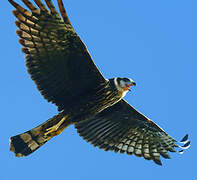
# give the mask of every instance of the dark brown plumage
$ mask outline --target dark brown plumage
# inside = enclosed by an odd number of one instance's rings
[[[130,78],[116,78],[108,80],[104,78],[95,65],[89,54],[87,49],[74,30],[69,20],[62,2],[62,0],[58,0],[58,4],[61,17],[50,0],[45,0],[47,7],[39,0],[34,0],[38,8],[28,0],[22,0],[29,10],[27,10],[12,0],[7,0],[17,9],[12,12],[17,19],[15,23],[18,28],[17,33],[19,37],[19,43],[23,46],[22,50],[26,55],[26,64],[28,71],[44,98],[57,105],[60,113],[39,126],[19,135],[11,137],[10,142],[10,150],[14,152],[17,157],[25,156],[33,152],[44,144],[54,136],[58,135],[69,125],[74,124],[81,136],[94,145],[105,150],[121,151],[121,153],[134,154],[139,157],[143,156],[145,159],[152,160],[156,163],[161,165],[160,154],[165,158],[169,158],[168,151],[174,152],[176,147],[182,148],[176,144],[175,140],[153,122],[137,111],[122,99],[126,93],[135,84]],[[185,144],[183,148],[189,147],[188,135],[183,140]]]

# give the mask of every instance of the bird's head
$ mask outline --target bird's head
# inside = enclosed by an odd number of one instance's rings
[[[128,78],[122,78],[118,77],[114,79],[115,84],[118,90],[123,93],[126,94],[126,92],[130,91],[130,89],[131,87],[136,85],[136,84],[132,79]]]

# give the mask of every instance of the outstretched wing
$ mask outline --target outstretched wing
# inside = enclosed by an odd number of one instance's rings
[[[184,143],[183,147],[177,145],[177,141],[168,135],[168,134],[152,121],[131,107],[126,101],[122,100],[114,105],[106,109],[93,118],[86,121],[75,124],[78,132],[85,140],[91,143],[96,146],[105,150],[112,150],[116,152],[120,151],[121,153],[134,154],[139,157],[143,157],[148,160],[152,160],[157,164],[161,165],[160,156],[161,155],[165,158],[170,158],[167,151],[176,152],[175,147],[183,148],[187,148],[190,143],[187,139],[188,138],[187,134],[183,139]],[[183,153],[183,150],[179,151]]]
[[[39,8],[35,7],[29,0],[22,0],[23,2],[31,11],[28,11],[12,0],[7,0],[16,8],[13,12],[17,19],[16,24],[18,27],[17,33],[20,38],[19,42],[25,47],[21,50],[26,54],[26,64],[31,77],[35,82],[42,95],[49,101],[56,104],[60,110],[66,107],[69,102],[82,96],[88,91],[90,92],[97,88],[102,83],[106,81],[95,65],[90,56],[87,49],[74,30],[68,18],[63,5],[62,0],[57,0],[62,18],[60,16],[50,0],[45,0],[48,8],[39,0],[33,0]]]

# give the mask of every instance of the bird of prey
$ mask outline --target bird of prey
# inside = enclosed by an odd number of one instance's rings
[[[79,133],[85,140],[102,149],[109,150],[122,153],[133,154],[139,157],[143,157],[148,160],[152,160],[157,164],[161,165],[160,155],[166,158],[170,158],[168,151],[182,153],[184,149],[188,148],[190,143],[187,135],[179,142],[174,139],[152,121],[129,105],[123,98],[130,89],[135,83],[132,79],[118,77],[110,79],[105,79],[95,65],[86,47],[77,34],[71,24],[66,13],[62,0],[57,0],[59,8],[60,15],[50,0],[45,0],[46,5],[40,0],[34,0],[34,4],[27,0],[22,0],[28,10],[23,7],[12,0],[8,0],[15,8],[12,12],[17,19],[15,23],[18,28],[16,32],[19,37],[19,43],[23,46],[22,51],[26,56],[26,66],[31,77],[40,92],[46,100],[58,106],[59,113],[42,124],[24,133],[14,136],[10,138],[10,150],[14,152],[17,157],[27,156],[36,150],[53,137],[59,134],[68,126],[73,124]]]

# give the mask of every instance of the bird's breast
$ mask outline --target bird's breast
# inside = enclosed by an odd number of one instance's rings
[[[78,100],[78,101],[72,104],[69,109],[71,116],[74,122],[78,122],[81,121],[86,120],[94,116],[102,111],[107,108],[118,102],[120,99],[121,101],[122,96],[117,90],[112,88],[108,85],[103,86],[105,87],[101,87],[97,88],[95,92],[90,92],[87,94],[82,95]],[[68,108],[67,111],[68,113]]]

